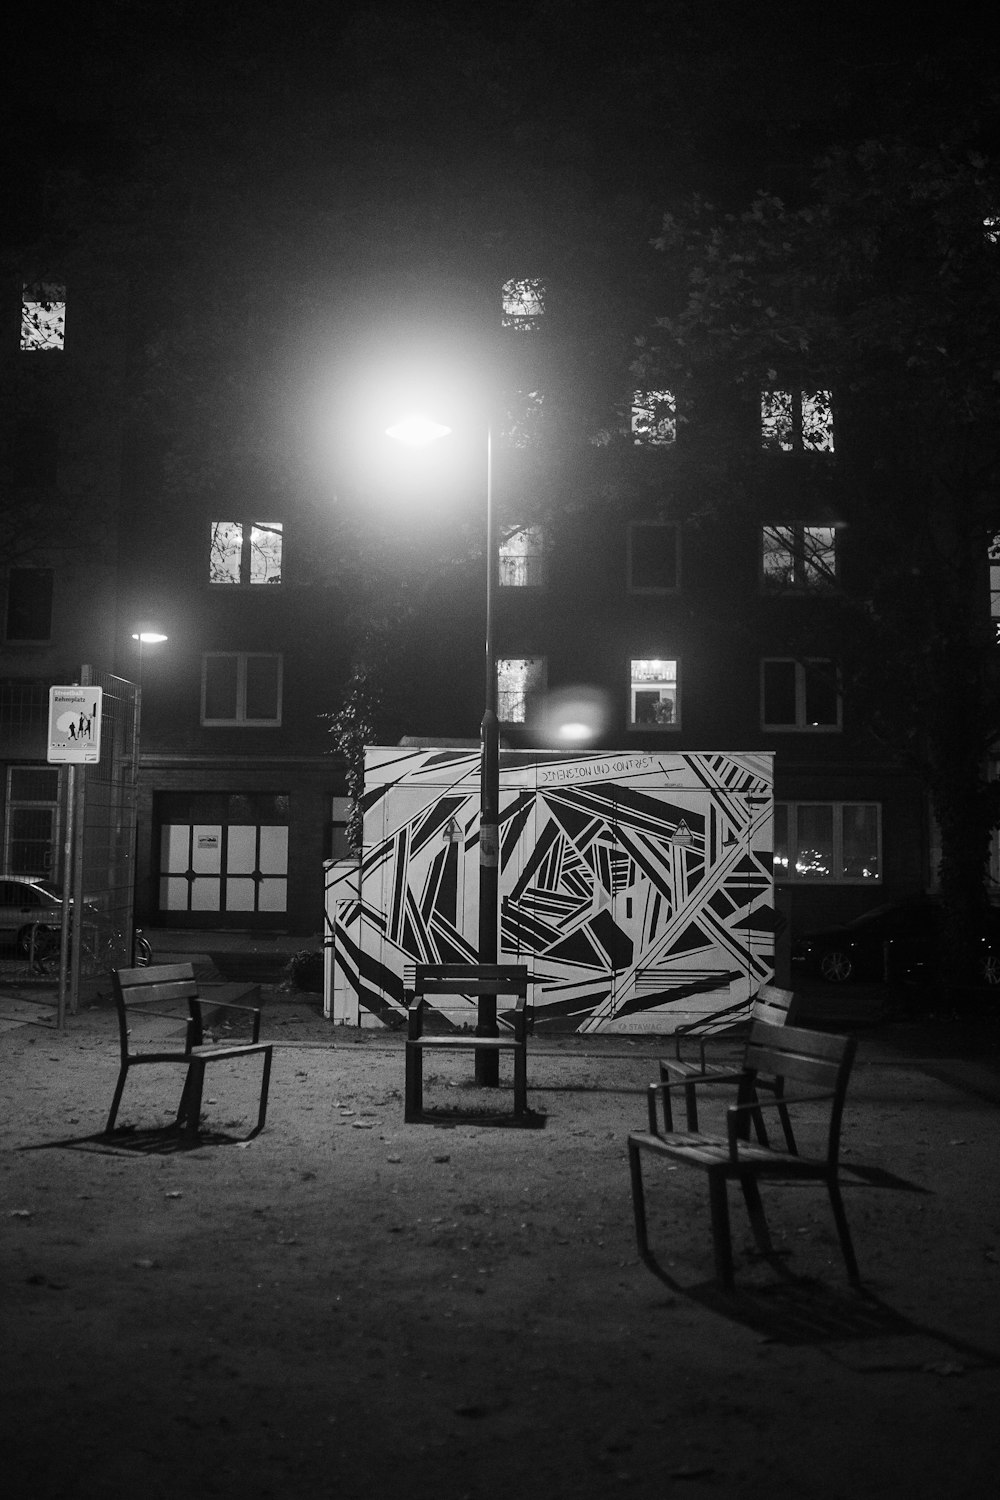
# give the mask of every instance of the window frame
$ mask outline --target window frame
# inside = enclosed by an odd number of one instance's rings
[[[219,518],[209,520],[208,587],[213,590],[221,590],[266,592],[281,590],[285,576],[285,522],[281,520],[263,521],[259,519],[250,519],[244,516],[228,520]],[[211,577],[212,569],[215,529],[221,525],[237,526],[241,527],[240,578],[235,581]],[[253,547],[253,533],[254,529],[277,531],[281,538],[280,575],[277,579],[254,580],[251,576],[251,562]]]
[[[676,446],[678,430],[677,394],[671,390],[635,389],[632,394],[629,431],[634,445],[639,447],[656,448],[672,448]],[[668,435],[662,435],[666,428]]]
[[[842,728],[843,706],[841,674],[837,663],[831,658],[800,658],[785,656],[760,658],[760,728],[767,732],[820,734],[841,732]],[[765,680],[767,665],[789,662],[794,669],[795,723],[781,722],[768,719],[765,712],[766,704]],[[807,717],[809,668],[827,668],[835,679],[836,717],[833,723],[811,723]]]
[[[496,658],[497,690],[497,716],[500,723],[506,725],[527,724],[531,709],[531,700],[534,695],[545,692],[547,688],[548,659],[545,654],[533,653],[522,657],[505,656]],[[520,662],[527,664],[537,664],[539,669],[536,679],[525,681],[521,695],[524,711],[523,717],[511,718],[503,712],[505,705],[500,684],[502,663],[513,663]]]
[[[628,715],[626,727],[629,732],[644,733],[672,733],[680,730],[682,721],[682,700],[681,696],[682,666],[680,657],[669,658],[665,656],[647,657],[635,657],[630,654],[628,661],[628,680],[629,684]],[[648,686],[636,681],[634,667],[637,662],[656,662],[671,663],[674,669],[673,692],[673,717],[670,721],[648,723],[636,721],[636,691],[648,691],[656,684],[651,682]],[[668,680],[662,686],[669,686]],[[661,694],[660,701],[664,701]]]
[[[540,589],[546,587],[548,580],[548,554],[545,528],[540,525],[528,525],[519,528],[500,540],[497,551],[497,582],[499,587],[505,589]],[[528,538],[533,537],[538,542],[537,551],[505,552],[510,543],[521,537]],[[511,565],[507,572],[515,573],[521,569],[524,574],[523,578],[504,576],[504,562]]]
[[[213,651],[202,653],[201,665],[200,726],[208,728],[281,728],[283,707],[283,653],[248,651]],[[246,713],[248,663],[253,659],[266,659],[275,661],[277,665],[275,688],[276,707],[276,718],[247,718]],[[208,684],[209,661],[234,658],[237,664],[236,677],[236,716],[232,718],[208,718],[206,711]]]
[[[66,313],[67,307],[66,284],[59,281],[37,280],[32,282],[22,282],[21,301],[20,340],[19,346],[21,354],[66,352]],[[37,314],[33,315],[30,309],[41,309],[57,314],[52,324],[37,321]],[[46,336],[37,338],[47,326],[55,337]]]
[[[838,589],[840,565],[838,541],[839,528],[836,523],[817,524],[797,522],[787,523],[760,523],[758,558],[760,587],[763,595],[813,597],[830,594]],[[791,540],[786,549],[791,559],[791,581],[784,582],[768,572],[765,563],[766,552],[765,543],[769,534],[774,540],[785,541],[780,533],[787,533]],[[831,574],[814,569],[810,574],[810,560],[818,556],[819,548],[807,549],[806,540],[808,533],[830,532],[831,536],[829,547],[833,554],[833,565]]]
[[[501,288],[501,327],[505,330],[520,332],[535,332],[542,326],[546,312],[547,287],[543,277],[514,277],[506,279]]]
[[[663,522],[652,520],[636,520],[628,523],[626,542],[626,583],[629,594],[658,596],[675,595],[681,590],[681,529],[675,522]],[[667,586],[661,586],[638,584],[634,581],[634,560],[635,556],[634,539],[636,531],[643,528],[653,530],[672,531],[674,535],[674,584]]]
[[[869,888],[883,886],[883,851],[882,802],[876,799],[801,799],[775,801],[774,807],[773,877],[776,884],[817,887],[846,886]],[[805,808],[831,808],[831,862],[836,870],[842,870],[844,865],[844,812],[850,809],[875,809],[876,873],[868,877],[837,874],[829,876],[812,876],[796,872],[791,851],[798,846],[798,810]],[[780,814],[784,814],[787,856],[784,872],[778,866],[778,827]]]
[[[829,388],[811,388],[770,386],[761,389],[759,406],[760,444],[763,452],[786,454],[792,453],[817,455],[830,458],[836,451],[836,415],[833,391]],[[805,416],[807,403],[821,397],[829,414],[827,427],[828,442],[821,444],[807,442]],[[789,432],[788,441],[783,441],[777,430],[769,431],[766,425],[765,403],[768,397],[788,397]]]
[[[3,639],[5,643],[16,647],[27,646],[46,646],[52,644],[53,634],[53,621],[55,598],[55,569],[49,566],[25,567],[16,565],[7,568],[4,589],[3,625]],[[48,617],[48,633],[44,635],[20,636],[10,634],[12,591],[12,580],[15,574],[30,574],[34,575],[43,574],[47,576],[49,584],[47,605]]]

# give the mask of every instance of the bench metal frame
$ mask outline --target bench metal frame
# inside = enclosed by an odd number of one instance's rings
[[[250,1056],[262,1056],[263,1062],[257,1123],[250,1136],[258,1135],[265,1124],[272,1058],[272,1044],[259,1042],[260,1007],[205,998],[199,994],[191,962],[110,971],[118,1019],[120,1046],[120,1069],[104,1134],[112,1134],[130,1067],[153,1064],[181,1066],[186,1072],[175,1124],[177,1130],[192,1138],[198,1137],[205,1071],[210,1063],[237,1061]],[[205,1044],[205,1008],[247,1013],[252,1016],[252,1040],[248,1043]],[[132,1036],[132,1022],[152,1016],[172,1020],[187,1027],[182,1048],[157,1046],[154,1050],[138,1050]],[[164,1008],[181,1002],[187,1005],[188,1016]],[[245,993],[259,998],[259,986],[254,986]]]
[[[706,1041],[724,1034],[715,1026],[705,1029],[713,1021],[711,1017],[675,1032],[675,1056],[659,1060],[660,1082],[682,1082],[684,1089],[687,1127],[689,1131],[698,1131],[697,1085],[701,1083],[739,1082],[745,1075],[746,1059],[734,1064],[712,1062],[706,1054]],[[772,985],[762,985],[751,1003],[750,1024],[761,1021],[777,1026],[794,1025],[800,1002],[793,991]],[[791,1119],[781,1100],[784,1081],[757,1076],[755,1086],[773,1094],[788,1150],[794,1153],[796,1148]],[[769,1144],[762,1112],[753,1115],[754,1128],[762,1145]],[[673,1129],[669,1091],[663,1091],[664,1127],[668,1132]],[[692,1043],[697,1044],[697,1055],[692,1055]]]
[[[495,1053],[510,1052],[513,1058],[514,1117],[519,1118],[527,1114],[527,1005],[528,971],[525,965],[491,964],[416,964],[413,990],[404,990],[408,1026],[406,1043],[404,1121],[411,1124],[423,1118],[423,1056],[426,1050],[466,1050]],[[504,995],[516,997],[510,1029],[495,1036],[484,1036],[469,1032],[427,1033],[424,1028],[428,996],[458,996]]]
[[[641,1257],[651,1265],[641,1165],[643,1151],[705,1172],[708,1180],[716,1277],[727,1291],[733,1288],[733,1270],[727,1190],[729,1180],[739,1182],[757,1244],[764,1255],[774,1254],[758,1185],[761,1180],[790,1181],[816,1180],[826,1184],[849,1279],[856,1283],[860,1278],[838,1182],[840,1129],[847,1086],[856,1048],[856,1039],[756,1021],[751,1028],[738,1102],[726,1110],[726,1135],[658,1130],[657,1096],[690,1085],[685,1079],[650,1084],[647,1099],[649,1131],[628,1135],[628,1149],[636,1236]],[[768,1108],[807,1104],[813,1107],[819,1101],[827,1103],[825,1155],[803,1156],[793,1151],[779,1151],[749,1140],[749,1123],[755,1112]],[[763,1102],[755,1093],[760,1072],[794,1084],[796,1092]]]

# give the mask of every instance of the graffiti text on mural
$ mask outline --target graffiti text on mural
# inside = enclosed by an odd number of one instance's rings
[[[650,770],[653,764],[652,759],[649,755],[615,760],[546,768],[541,770],[541,780],[543,784],[549,782],[581,781],[591,779],[608,779],[615,776]]]

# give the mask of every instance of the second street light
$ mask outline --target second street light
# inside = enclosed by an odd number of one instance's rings
[[[481,964],[496,964],[498,957],[499,874],[499,724],[497,710],[497,679],[494,634],[494,603],[497,569],[497,543],[492,488],[492,432],[488,425],[486,433],[486,540],[485,705],[481,728],[478,957]],[[386,430],[390,437],[416,447],[426,446],[449,434],[452,429],[424,416],[410,415]],[[490,1038],[498,1035],[496,994],[479,996],[477,1035]],[[477,1049],[475,1056],[475,1080],[482,1085],[497,1086],[499,1079],[499,1060],[496,1053]]]

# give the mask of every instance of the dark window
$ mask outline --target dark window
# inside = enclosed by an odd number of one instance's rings
[[[629,589],[634,592],[670,592],[678,587],[678,535],[676,526],[657,523],[634,523],[629,527],[628,548]]]
[[[7,601],[5,627],[5,638],[11,642],[48,642],[51,636],[54,570],[50,568],[12,568],[8,574]]]

